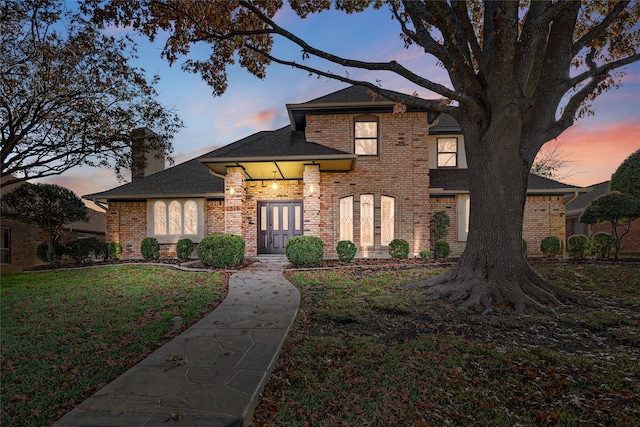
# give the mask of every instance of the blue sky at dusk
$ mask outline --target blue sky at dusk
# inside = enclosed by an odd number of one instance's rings
[[[136,63],[151,75],[158,74],[161,79],[157,87],[161,101],[165,107],[172,108],[181,116],[185,126],[174,138],[174,161],[180,163],[259,131],[277,129],[289,123],[285,104],[304,102],[346,87],[344,83],[308,75],[303,71],[275,64],[268,67],[266,80],[257,79],[238,66],[229,69],[229,86],[224,96],[212,97],[210,89],[199,77],[181,70],[179,61],[171,67],[159,56],[165,39],[161,34],[153,44],[137,36],[139,58]],[[619,164],[630,154],[640,148],[640,63],[627,67],[621,88],[601,95],[594,103],[595,115],[581,119],[549,146],[557,144],[562,157],[568,160],[565,183],[585,186],[608,180]],[[399,36],[400,28],[387,9],[350,15],[336,12],[327,12],[300,20],[291,10],[282,10],[276,17],[276,22],[316,47],[325,49],[340,56],[370,61],[388,61],[393,59],[415,72],[436,82],[448,85],[446,72],[435,64],[434,60],[416,47],[406,50]],[[39,181],[59,184],[83,195],[106,190],[120,185],[113,171],[93,168],[76,168],[56,177],[51,177]],[[413,85],[391,74],[378,74],[366,71],[350,71],[350,76],[371,81],[380,79],[383,87],[410,94],[416,91],[422,98],[437,98],[434,94]],[[302,62],[301,49],[280,40],[274,45],[274,54]],[[209,47],[203,43],[192,50],[192,57],[207,58]],[[328,63],[321,65],[321,69],[339,74],[345,72]],[[127,29],[111,28],[113,34],[123,34]]]

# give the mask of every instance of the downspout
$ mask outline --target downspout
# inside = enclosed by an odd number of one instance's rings
[[[574,195],[568,200],[565,202],[563,202],[563,204],[565,207],[575,200],[579,195],[579,191],[575,190],[577,191],[574,191]]]

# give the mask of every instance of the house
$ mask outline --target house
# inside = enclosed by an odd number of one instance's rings
[[[107,209],[107,240],[121,242],[125,257],[139,257],[142,238],[155,237],[161,243],[161,255],[174,255],[176,242],[181,238],[188,238],[197,243],[205,236],[219,232],[241,235],[245,241],[247,255],[284,253],[286,240],[299,235],[319,236],[325,244],[325,256],[336,256],[335,248],[339,240],[352,240],[359,249],[358,256],[369,257],[388,256],[388,243],[397,238],[408,240],[413,256],[430,247],[430,218],[435,211],[444,210],[449,214],[452,223],[448,238],[454,256],[462,254],[468,233],[468,179],[463,136],[457,122],[448,115],[438,117],[432,112],[412,107],[401,113],[393,113],[395,101],[370,95],[365,88],[352,86],[308,102],[285,105],[291,122],[281,129],[259,132],[184,163],[110,190],[84,196]],[[565,226],[563,196],[582,189],[531,175],[526,206],[524,232],[531,254],[539,253],[540,241],[549,234],[564,238]]]
[[[590,202],[600,196],[606,194],[609,190],[610,181],[606,181],[598,184],[594,184],[590,188],[594,191],[581,194],[571,203],[571,207],[566,211],[566,238],[568,239],[571,235],[578,234],[583,234],[589,237],[598,232],[602,232],[611,233],[611,223],[584,224],[579,221],[579,217]],[[621,254],[640,254],[640,219],[632,221],[630,230],[621,240]],[[619,233],[624,233],[622,226],[619,226]]]
[[[36,257],[36,248],[40,243],[48,241],[48,234],[33,224],[29,224],[2,217],[0,223],[0,267],[4,270],[19,270],[36,266],[44,263]],[[79,221],[64,225],[62,232],[62,242],[66,243],[81,238],[96,237],[105,241],[106,222],[105,213],[88,208],[88,222]],[[4,187],[1,192],[5,193],[25,183],[19,183]]]

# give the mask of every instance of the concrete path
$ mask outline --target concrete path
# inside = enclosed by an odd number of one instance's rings
[[[300,297],[298,290],[283,277],[282,271],[287,262],[284,258],[263,259],[232,275],[230,279],[228,296],[213,312],[113,381],[55,423],[55,427],[80,426],[233,426],[247,426],[297,313]]]

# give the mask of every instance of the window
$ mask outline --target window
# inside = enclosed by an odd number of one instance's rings
[[[355,126],[354,130],[355,140],[355,155],[374,156],[378,154],[378,119],[374,116],[363,116],[355,120]]]
[[[371,194],[364,194],[360,196],[360,244],[364,247],[374,245],[374,196]]]
[[[457,167],[457,154],[458,144],[457,138],[437,138],[437,167]]]
[[[394,238],[395,208],[395,198],[388,196],[381,196],[381,245],[388,245]]]
[[[10,264],[10,227],[0,227],[0,264]]]
[[[204,202],[201,200],[155,200],[148,203],[148,219],[149,227],[152,232],[151,236],[156,237],[162,243],[171,243],[175,242],[184,236],[189,236],[195,241],[199,237],[203,237],[204,227],[204,215],[198,212],[204,212]],[[197,236],[194,240],[193,236]]]
[[[458,241],[467,241],[467,238],[469,230],[469,223],[470,201],[469,195],[459,195],[457,199],[457,219]]]
[[[353,196],[348,196],[340,199],[340,240],[346,240],[353,241]]]

